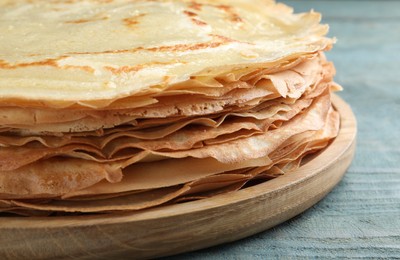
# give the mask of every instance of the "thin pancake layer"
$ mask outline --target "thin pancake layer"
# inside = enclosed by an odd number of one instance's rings
[[[266,69],[243,75],[232,75],[228,77],[218,79],[218,84],[215,88],[210,86],[200,87],[186,85],[165,91],[155,96],[149,96],[154,101],[136,108],[103,110],[83,109],[39,109],[10,106],[0,107],[0,126],[14,128],[16,132],[45,133],[74,132],[90,131],[109,128],[122,124],[139,126],[141,120],[151,118],[175,118],[190,117],[222,113],[230,111],[249,109],[253,106],[265,101],[274,99],[279,97],[296,99],[306,92],[310,91],[323,80],[330,82],[334,71],[329,69],[329,64],[320,52],[300,62],[294,62],[290,65],[286,64],[281,69]]]
[[[2,1],[0,3],[0,30],[2,38],[0,48],[0,96],[3,104],[15,104],[23,106],[54,107],[105,107],[122,98],[160,93],[171,85],[199,77],[211,78],[237,71],[241,73],[261,68],[273,67],[288,60],[329,48],[333,41],[324,37],[329,27],[319,24],[320,17],[318,13],[293,14],[291,8],[266,0],[221,0],[217,1],[201,0],[196,2],[171,0],[167,1],[127,1],[123,0],[101,1],[47,1],[43,0],[23,1]],[[147,101],[138,99],[139,104]]]

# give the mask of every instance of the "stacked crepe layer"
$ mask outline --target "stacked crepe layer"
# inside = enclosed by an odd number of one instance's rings
[[[11,52],[10,45],[1,46],[0,65],[0,211],[28,215],[56,212],[106,212],[126,210],[139,210],[162,205],[200,199],[238,190],[253,182],[268,180],[298,168],[305,156],[326,147],[339,131],[339,116],[331,106],[330,93],[341,88],[333,82],[334,69],[322,52],[331,48],[332,40],[324,38],[327,28],[319,24],[319,15],[315,13],[294,15],[288,7],[269,1],[139,1],[131,3],[116,1],[56,1],[50,4],[45,1],[0,1],[3,18],[0,23],[4,28],[14,22],[5,39],[15,44],[20,32],[35,26],[38,39],[45,41],[49,36],[36,28],[41,19],[54,20],[45,29],[54,32],[51,40],[56,41],[57,51],[38,45],[30,45],[20,53]],[[88,33],[100,27],[104,29],[90,39],[91,46],[75,42],[81,31]],[[154,25],[164,24],[170,31],[138,37],[143,29],[159,28]],[[67,30],[79,26],[80,30],[71,34],[69,44],[52,25]],[[34,15],[34,22],[13,20],[15,14]],[[122,40],[104,44],[100,37],[109,35]],[[95,14],[84,12],[95,7]],[[171,34],[179,37],[171,43]],[[131,36],[137,41],[128,41]]]

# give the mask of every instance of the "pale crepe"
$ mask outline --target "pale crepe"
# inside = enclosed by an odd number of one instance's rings
[[[142,106],[138,108],[105,110],[99,110],[87,109],[83,110],[71,109],[29,109],[22,107],[0,106],[0,124],[4,127],[10,127],[20,131],[41,134],[46,133],[75,132],[90,131],[109,128],[122,124],[139,125],[138,120],[146,118],[159,118],[190,117],[220,113],[247,108],[278,97],[298,98],[307,91],[309,91],[323,79],[329,81],[333,74],[324,68],[327,63],[324,56],[320,54],[290,66],[286,65],[284,70],[271,72],[267,70],[250,75],[242,76],[247,80],[237,79],[231,82],[220,79],[219,86],[215,88],[209,87],[198,88],[187,84],[185,89],[179,88],[172,91],[167,90],[153,97],[154,103]]]
[[[199,77],[211,78],[234,71],[244,74],[259,69],[272,67],[305,54],[329,49],[334,41],[324,37],[329,27],[320,24],[320,14],[313,12],[295,15],[289,7],[266,0],[221,0],[217,1],[200,0],[194,5],[192,1],[128,1],[123,0],[103,1],[49,1],[40,0],[26,1],[20,0],[14,1],[0,0],[1,33],[0,58],[0,96],[3,104],[44,107],[105,107],[118,100],[130,96],[143,96],[162,92],[171,85]],[[150,99],[137,100],[139,106]]]

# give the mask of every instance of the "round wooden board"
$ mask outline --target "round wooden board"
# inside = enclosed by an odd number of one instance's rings
[[[8,217],[0,218],[0,259],[45,259],[84,258],[109,259],[113,257],[120,259],[145,259],[181,253],[237,240],[267,229],[285,221],[306,210],[321,199],[340,181],[351,162],[355,151],[356,121],[350,107],[337,96],[333,96],[333,103],[341,115],[341,127],[339,135],[328,148],[294,172],[266,182],[235,192],[207,199],[132,213],[70,217],[31,218],[17,217]]]

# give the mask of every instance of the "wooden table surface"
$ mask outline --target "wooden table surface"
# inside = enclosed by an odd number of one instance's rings
[[[266,259],[277,258],[281,259],[294,258],[363,258],[367,259],[390,258],[400,258],[400,1],[297,0],[283,2],[294,7],[296,12],[306,11],[313,9],[323,14],[323,22],[330,24],[330,34],[339,40],[327,57],[335,63],[337,70],[336,81],[344,86],[344,91],[339,94],[351,105],[358,121],[357,153],[354,160],[343,180],[326,198],[304,213],[272,229],[245,239],[233,243],[167,258],[171,259]]]

